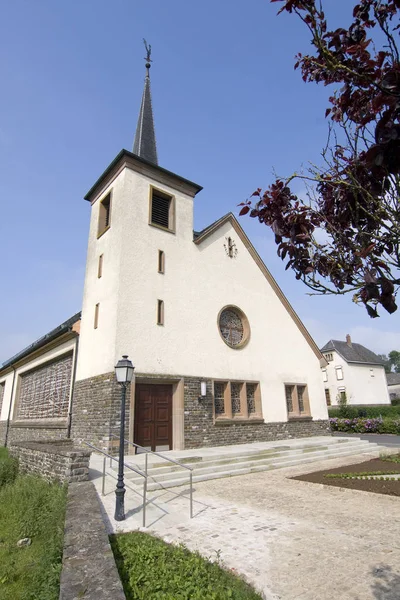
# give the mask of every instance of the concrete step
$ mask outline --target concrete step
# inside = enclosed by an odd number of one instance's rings
[[[290,455],[294,453],[305,453],[318,452],[322,450],[327,451],[343,446],[356,448],[361,444],[368,444],[368,442],[355,439],[343,440],[341,439],[336,442],[325,444],[307,444],[292,446],[279,446],[263,450],[241,453],[240,451],[230,454],[223,454],[219,457],[217,456],[191,457],[191,462],[185,458],[180,461],[190,467],[195,471],[206,466],[215,466],[240,463],[246,460],[250,460],[259,461],[268,458]],[[182,467],[178,465],[174,465],[166,461],[159,463],[149,461],[148,472],[155,476],[182,471]],[[143,461],[139,463],[131,459],[127,462],[136,468],[144,469],[144,465]],[[136,477],[128,472],[127,477]],[[194,458],[198,459],[195,462]]]
[[[316,447],[312,449],[300,449],[282,452],[277,452],[269,454],[264,453],[259,455],[253,456],[236,457],[233,461],[224,460],[222,461],[204,461],[196,465],[193,469],[193,476],[208,473],[224,472],[228,469],[234,471],[253,466],[259,465],[278,464],[294,458],[312,455],[318,458],[322,458],[333,453],[338,454],[348,451],[355,452],[371,449],[369,442],[356,443],[330,447]],[[149,476],[159,482],[166,481],[170,479],[188,479],[188,471],[180,467],[171,471],[156,469],[148,469]],[[141,480],[134,473],[130,472],[126,477],[137,482]]]
[[[315,447],[311,449],[307,448],[293,448],[289,451],[276,452],[272,454],[261,453],[261,455],[246,455],[242,457],[235,457],[233,461],[226,461],[204,460],[193,469],[193,482],[237,475],[279,468],[345,456],[355,455],[370,452],[379,452],[380,448],[377,444],[372,444],[367,441],[352,440],[349,443]],[[152,490],[189,484],[189,472],[179,467],[179,470],[169,471],[149,469],[148,489]],[[142,485],[143,479],[130,472],[126,477],[132,483]]]

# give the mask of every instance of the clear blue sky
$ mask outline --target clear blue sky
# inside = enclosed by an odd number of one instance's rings
[[[67,2],[16,0],[2,4],[0,55],[2,82],[0,98],[0,154],[2,209],[0,236],[2,263],[0,306],[1,321],[0,360],[4,360],[79,310],[81,306],[90,207],[82,197],[122,147],[131,149],[143,85],[144,69],[142,37],[146,38],[153,46],[152,89],[160,165],[204,186],[195,203],[195,227],[199,229],[229,211],[238,212],[237,205],[256,188],[270,184],[274,170],[280,175],[288,175],[308,161],[317,161],[326,136],[326,89],[303,83],[299,72],[293,71],[294,55],[308,48],[308,34],[296,17],[276,16],[278,5],[267,0],[190,2],[183,0],[135,2],[131,0],[90,0]],[[372,320],[348,298],[308,297],[306,288],[283,269],[268,229],[245,217],[240,220],[260,254],[320,346],[331,338],[344,338],[346,333],[378,353],[399,349],[400,313]],[[352,5],[348,0],[325,0],[335,26],[348,21]]]

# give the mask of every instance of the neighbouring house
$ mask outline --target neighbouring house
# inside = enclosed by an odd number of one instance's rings
[[[391,400],[396,398],[400,398],[400,373],[388,373],[386,374],[388,393],[389,391],[389,396]]]
[[[360,344],[352,342],[350,335],[346,335],[346,341],[336,340],[331,340],[320,350],[328,364],[322,367],[322,377],[325,389],[326,402],[328,406],[337,406],[342,399],[350,405],[371,405],[390,404],[390,400],[386,380],[386,375],[383,362],[377,355]]]
[[[121,150],[85,196],[91,213],[82,311],[5,363],[0,369],[0,434],[3,439],[59,438],[68,437],[108,446],[119,422],[121,390],[115,380],[114,367],[121,355],[129,355],[135,366],[136,380],[130,387],[126,423],[128,439],[153,450],[179,449],[329,434],[328,417],[320,368],[324,357],[231,212],[200,231],[194,231],[194,200],[202,187],[158,165],[148,65],[133,151]]]

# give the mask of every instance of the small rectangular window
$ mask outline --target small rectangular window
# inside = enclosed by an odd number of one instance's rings
[[[329,389],[326,388],[325,390],[325,394],[326,402],[327,406],[331,406],[330,392]]]
[[[1,382],[3,383],[0,383],[0,417],[1,415],[1,411],[3,402],[5,386],[5,382]]]
[[[159,190],[152,188],[151,193],[150,223],[172,231],[173,227],[173,197]]]
[[[98,237],[102,235],[110,226],[111,222],[111,191],[104,199],[100,201],[99,213],[98,230]]]
[[[99,312],[99,304],[98,302],[95,306],[94,323],[94,328],[96,329],[98,328]]]
[[[335,368],[336,372],[336,376],[337,380],[343,380],[343,373],[342,368],[343,367],[339,366]]]
[[[328,380],[328,374],[326,369],[324,369],[322,370],[323,374],[323,382],[327,382]]]
[[[307,386],[302,384],[285,384],[285,394],[288,416],[290,419],[301,417],[305,417],[310,416],[310,410],[308,393]]]
[[[102,277],[103,265],[103,255],[102,253],[99,257],[98,264],[98,278],[100,278]]]
[[[160,325],[164,325],[164,301],[162,300],[158,300],[157,303],[157,324]]]
[[[161,250],[159,250],[158,253],[158,273],[163,274],[164,274],[165,270],[165,253]]]
[[[374,370],[372,369],[370,369],[370,376],[373,377],[374,377]]]
[[[332,353],[328,353],[324,355],[325,359],[329,362],[333,361],[333,355]]]

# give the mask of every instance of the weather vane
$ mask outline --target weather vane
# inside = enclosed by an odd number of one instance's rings
[[[146,50],[147,56],[145,57],[146,63],[146,67],[148,70],[151,66],[151,62],[153,62],[151,58],[151,45],[147,44],[146,40],[144,38],[143,41]]]

